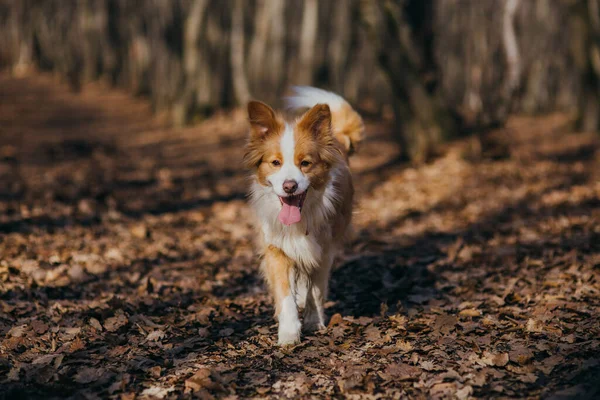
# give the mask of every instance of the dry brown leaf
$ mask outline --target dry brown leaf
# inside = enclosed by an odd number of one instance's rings
[[[94,382],[98,380],[103,377],[106,372],[103,368],[82,367],[77,372],[74,377],[75,382],[84,384]]]
[[[528,363],[534,356],[532,351],[523,346],[517,346],[512,348],[509,354],[510,361],[517,363],[522,365]]]
[[[455,327],[458,322],[456,316],[443,314],[444,315],[438,315],[435,320],[433,324],[433,329],[437,331],[443,335],[447,335],[448,334],[455,329]]]
[[[469,398],[473,393],[473,389],[471,386],[467,385],[456,391],[455,396],[460,400],[465,400]]]
[[[429,392],[430,397],[433,399],[451,398],[456,393],[457,389],[457,384],[454,382],[446,382],[444,383],[437,383],[432,386]]]
[[[204,388],[212,386],[212,382],[210,377],[211,373],[208,368],[202,368],[193,375],[185,381],[185,389],[193,391],[198,391]]]
[[[365,338],[370,341],[373,342],[379,342],[381,339],[381,331],[375,326],[370,326],[365,329],[364,334]]]
[[[544,325],[542,321],[530,318],[527,322],[526,324],[526,328],[527,332],[537,333],[541,333],[544,329]]]
[[[121,328],[128,324],[128,318],[122,313],[116,313],[118,314],[113,317],[108,318],[104,322],[104,327],[107,331],[111,332],[115,332],[119,330]]]
[[[48,365],[59,355],[55,354],[48,354],[39,357],[33,360],[32,363],[34,365],[39,365],[43,366]]]
[[[69,347],[69,351],[72,353],[79,351],[85,348],[85,344],[82,339],[78,337],[79,338],[75,338],[71,343]]]
[[[403,340],[399,340],[396,345],[396,347],[402,351],[407,352],[409,352],[413,350],[414,348],[414,346],[409,342]]]
[[[405,316],[400,314],[395,314],[397,315],[393,315],[389,316],[389,319],[394,323],[396,328],[402,330],[406,330],[406,327],[407,319]]]
[[[337,313],[331,317],[331,318],[328,325],[330,328],[343,323],[343,318],[341,314]]]
[[[509,362],[509,357],[508,353],[492,353],[485,350],[481,357],[482,361],[486,364],[490,366],[503,367]]]
[[[8,331],[8,335],[13,337],[16,338],[20,338],[24,336],[25,336],[26,332],[28,329],[27,325],[19,325],[13,327]]]
[[[103,329],[102,325],[100,323],[97,319],[92,317],[92,318],[89,319],[89,324],[94,328],[99,331],[102,331]]]
[[[155,366],[149,369],[149,371],[150,375],[156,378],[158,378],[161,376],[162,368],[159,366]]]
[[[151,387],[144,389],[141,394],[142,396],[146,396],[150,398],[155,398],[162,399],[168,396],[169,394],[175,390],[175,388],[171,386],[172,387],[167,387],[167,388],[159,386],[151,386]]]
[[[165,338],[166,335],[164,331],[160,330],[154,330],[147,335],[146,340],[149,341],[160,341]]]
[[[34,332],[39,335],[46,333],[49,328],[48,325],[43,322],[38,320],[34,320],[33,322],[32,320],[31,326]]]
[[[473,309],[464,309],[459,312],[459,316],[462,317],[471,317],[471,318],[475,317],[479,317],[481,316],[481,312],[479,310]]]
[[[403,363],[396,364],[391,364],[386,367],[384,371],[384,376],[390,377],[393,379],[401,380],[405,380],[416,379],[422,372],[420,368],[416,367]]]

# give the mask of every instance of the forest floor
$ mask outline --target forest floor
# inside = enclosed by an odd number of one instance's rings
[[[356,236],[333,273],[327,311],[331,323],[325,333],[303,337],[300,346],[277,348],[273,308],[258,273],[249,211],[245,203],[246,177],[240,165],[246,127],[243,111],[225,112],[191,128],[172,129],[152,115],[149,104],[99,84],[88,84],[77,94],[47,75],[16,76],[0,75],[0,398],[221,398],[339,397],[424,398],[600,398],[600,136],[571,133],[566,115],[512,118],[505,127],[487,134],[481,142],[466,140],[449,145],[442,156],[427,165],[412,167],[398,162],[398,148],[387,123],[368,123],[369,140],[352,162],[358,195],[355,219]]]

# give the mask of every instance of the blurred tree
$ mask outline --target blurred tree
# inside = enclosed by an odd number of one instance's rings
[[[577,31],[572,48],[580,72],[582,91],[578,107],[578,128],[584,131],[600,131],[600,0],[580,0],[573,2],[572,30]]]
[[[70,2],[55,0],[0,0],[0,63],[20,73],[32,65],[66,76],[76,90],[84,82],[100,78],[150,98],[157,112],[168,112],[176,125],[186,124],[217,109],[242,103],[251,97],[276,104],[291,84],[311,84],[335,90],[351,102],[378,114],[390,104],[396,116],[405,157],[421,162],[435,153],[439,144],[462,133],[477,131],[502,124],[511,112],[537,113],[558,110],[578,111],[580,128],[595,131],[600,126],[599,85],[599,0],[348,0],[328,1],[306,0],[184,0],[139,2],[114,0],[85,0]]]
[[[415,161],[424,161],[432,155],[440,142],[456,134],[456,125],[450,109],[439,91],[439,77],[433,57],[433,0],[403,0],[399,1],[383,0],[381,1],[362,1],[362,16],[379,61],[389,80],[393,96],[393,105],[401,143],[405,157]]]

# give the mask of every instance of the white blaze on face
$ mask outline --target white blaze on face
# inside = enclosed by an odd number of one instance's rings
[[[287,180],[293,180],[298,184],[298,188],[294,194],[298,194],[302,193],[308,189],[310,183],[309,180],[295,164],[294,160],[295,144],[294,130],[290,125],[286,123],[284,132],[281,138],[280,145],[281,153],[283,158],[281,167],[278,171],[267,178],[277,195],[281,197],[285,197],[289,195],[283,190],[283,183]]]

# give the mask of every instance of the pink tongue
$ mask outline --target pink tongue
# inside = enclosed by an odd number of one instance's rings
[[[297,223],[301,220],[301,215],[300,208],[296,205],[291,205],[283,202],[281,210],[278,216],[280,221],[284,224],[289,226],[290,225]]]

